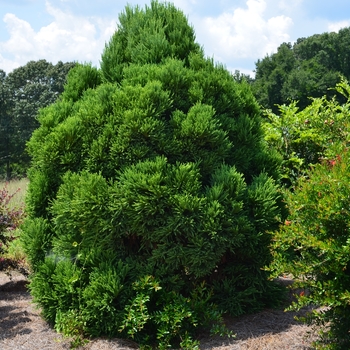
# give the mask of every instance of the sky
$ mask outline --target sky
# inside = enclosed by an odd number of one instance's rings
[[[196,32],[196,41],[203,47],[205,55],[224,65],[232,72],[236,70],[254,76],[255,62],[275,52],[283,42],[294,42],[299,38],[327,32],[338,32],[341,28],[350,26],[350,1],[344,0],[179,0],[173,0],[174,5],[183,11]],[[104,48],[117,28],[118,16],[124,9],[127,4],[143,7],[150,4],[150,0],[93,0],[0,0],[0,68],[8,73],[32,60],[44,59],[55,64],[59,61],[70,62],[90,63],[94,66],[99,67],[100,58]]]

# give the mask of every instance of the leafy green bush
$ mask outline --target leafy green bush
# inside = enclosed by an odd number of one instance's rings
[[[291,186],[300,176],[305,176],[310,167],[327,159],[332,160],[344,143],[348,143],[350,136],[349,132],[350,110],[350,103],[349,99],[350,89],[348,82],[344,79],[334,88],[346,101],[342,105],[334,98],[329,100],[325,97],[312,99],[312,103],[300,112],[296,106],[297,102],[292,102],[289,106],[283,105],[279,107],[280,114],[276,115],[270,111],[266,111],[266,118],[264,124],[265,138],[271,148],[278,151],[283,156],[282,171],[283,181],[287,186]]]
[[[22,233],[21,229],[16,229],[12,236],[13,238],[14,239],[9,242],[5,256],[5,257],[11,260],[15,263],[20,263],[24,265],[26,265],[27,256],[26,255],[24,250],[23,243],[20,239]]]
[[[283,154],[284,160],[283,164],[284,180],[290,187],[286,194],[286,201],[290,216],[274,235],[273,251],[274,259],[270,267],[276,276],[287,273],[293,274],[295,281],[294,286],[302,289],[291,309],[297,309],[310,304],[324,307],[319,311],[315,311],[302,320],[324,326],[316,348],[335,349],[350,349],[349,324],[349,256],[349,203],[349,173],[350,156],[349,151],[350,87],[347,81],[343,80],[335,88],[347,101],[341,105],[334,99],[328,100],[324,97],[313,100],[311,105],[298,113],[295,103],[280,107],[281,116],[269,114],[270,121],[265,123],[266,137],[270,145],[276,148]]]
[[[161,348],[179,345],[183,348],[193,349],[198,345],[194,338],[195,332],[206,326],[219,334],[224,332],[221,316],[224,311],[236,316],[277,302],[279,293],[277,286],[268,279],[268,274],[261,268],[271,261],[269,230],[276,229],[281,221],[281,196],[277,185],[279,158],[268,150],[264,141],[259,108],[246,82],[238,83],[227,70],[205,58],[184,15],[172,5],[154,2],[143,10],[129,7],[121,14],[119,27],[102,55],[101,71],[86,65],[78,65],[70,71],[67,85],[59,101],[40,111],[40,128],[35,131],[29,143],[29,151],[33,157],[27,201],[29,217],[24,226],[23,239],[34,270],[30,287],[34,298],[42,307],[44,316],[60,331],[77,337],[105,335],[132,338],[141,344],[151,344]]]
[[[310,304],[326,307],[311,314],[308,321],[323,325],[325,329],[321,338],[321,347],[327,349],[350,349],[349,320],[349,304],[350,296],[349,292],[350,280],[350,240],[349,236],[350,218],[350,189],[349,185],[350,177],[350,153],[346,147],[337,156],[333,163],[325,162],[316,166],[313,172],[309,174],[309,179],[300,179],[294,192],[289,194],[287,200],[291,215],[275,236],[273,246],[275,258],[272,266],[276,274],[292,273],[296,280],[296,286],[305,291],[298,295],[298,302],[293,305],[297,309]]]

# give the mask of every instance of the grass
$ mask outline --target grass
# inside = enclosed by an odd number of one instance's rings
[[[14,194],[10,201],[8,205],[9,209],[15,209],[24,208],[25,202],[25,197],[29,181],[29,180],[24,178],[19,180],[13,180],[8,182],[0,181],[0,190],[4,188],[7,190],[10,195]],[[21,231],[19,227],[15,231],[11,232],[13,239],[9,243],[8,247],[5,253],[2,258],[12,261],[15,263],[25,264],[26,256],[21,240],[17,239],[20,237]]]
[[[19,230],[18,228],[14,234],[14,238],[9,244],[7,251],[4,255],[4,259],[5,258],[18,262],[25,263],[26,259],[26,255],[24,250],[23,243],[22,241],[18,239],[20,236],[21,232],[20,228]]]
[[[25,197],[27,189],[29,182],[29,180],[25,178],[18,180],[12,180],[8,182],[2,181],[0,181],[0,189],[6,187],[10,195],[11,194],[17,192],[11,200],[9,204],[10,208],[22,207],[24,204]]]

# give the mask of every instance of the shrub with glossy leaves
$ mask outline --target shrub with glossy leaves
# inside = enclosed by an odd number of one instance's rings
[[[271,115],[271,124],[266,123],[269,143],[282,150],[284,157],[284,169],[288,179],[293,185],[287,193],[286,200],[290,214],[284,225],[275,233],[273,246],[274,258],[271,268],[276,276],[290,272],[295,278],[295,287],[300,287],[302,292],[297,297],[297,301],[292,308],[297,309],[310,304],[324,307],[319,311],[312,312],[304,321],[324,326],[316,348],[333,349],[350,349],[349,326],[349,292],[350,280],[349,269],[350,265],[349,210],[350,202],[349,177],[350,155],[349,151],[350,89],[348,82],[344,80],[335,87],[346,99],[345,104],[339,104],[335,99],[329,100],[325,98],[314,99],[311,105],[298,113],[294,105],[281,107],[281,116]]]
[[[194,333],[204,327],[212,327],[213,332],[223,333],[221,314],[226,311],[234,315],[259,309],[276,301],[276,287],[261,268],[271,261],[269,230],[276,228],[281,220],[281,201],[277,184],[279,158],[267,150],[264,142],[259,108],[246,82],[238,83],[226,69],[205,58],[184,15],[172,5],[153,2],[144,9],[127,7],[121,16],[118,30],[104,50],[100,71],[87,65],[79,65],[70,72],[67,86],[59,101],[41,111],[39,116],[40,128],[35,131],[29,143],[29,150],[33,158],[27,202],[30,219],[25,224],[24,240],[28,240],[27,250],[34,267],[31,289],[36,301],[42,306],[44,316],[65,333],[84,335],[101,335],[131,337],[141,344],[155,344],[159,349],[178,344],[183,348],[195,348]]]
[[[330,100],[325,97],[312,99],[312,103],[304,109],[299,111],[295,101],[288,105],[279,106],[279,114],[275,114],[270,111],[266,111],[266,118],[264,124],[265,138],[269,145],[283,156],[282,171],[283,181],[287,186],[291,186],[300,176],[305,176],[310,167],[323,161],[332,161],[336,155],[339,147],[349,142],[350,134],[349,135],[350,106],[349,102],[350,86],[344,78],[334,89],[345,101],[342,105],[334,98]]]
[[[350,349],[349,327],[350,275],[350,237],[349,233],[350,221],[350,189],[349,185],[350,177],[350,153],[346,147],[336,157],[332,163],[327,162],[317,165],[307,179],[302,179],[298,182],[294,192],[289,194],[287,200],[290,211],[290,215],[274,238],[274,254],[275,258],[272,267],[277,275],[283,273],[291,273],[295,278],[297,287],[305,291],[298,295],[298,300],[294,305],[295,310],[310,304],[326,307],[312,313],[306,321],[313,322],[324,326],[324,330],[321,336],[318,348],[333,349]]]

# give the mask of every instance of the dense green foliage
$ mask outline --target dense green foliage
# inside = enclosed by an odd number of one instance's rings
[[[267,56],[256,63],[256,76],[253,85],[254,93],[261,105],[274,111],[277,112],[276,104],[280,105],[289,103],[292,100],[298,101],[298,107],[304,109],[310,102],[309,97],[321,97],[325,95],[330,99],[333,95],[333,91],[327,89],[337,84],[340,80],[340,74],[350,80],[350,28],[345,28],[336,33],[331,33],[317,34],[307,38],[299,38],[294,45],[287,43],[283,43],[278,49],[277,53]]]
[[[182,13],[178,11],[172,11],[170,19],[167,7],[162,7],[153,2],[148,11],[144,11],[138,7],[134,8],[126,7],[125,11],[119,16],[119,25],[118,29],[113,36],[102,56],[101,67],[104,76],[107,81],[116,82],[120,82],[123,77],[123,69],[131,64],[154,64],[161,63],[166,58],[170,57],[176,59],[181,60],[186,67],[189,63],[189,53],[202,53],[200,47],[195,41],[195,34],[193,28],[185,23],[187,22]]]
[[[127,7],[120,17],[120,25],[102,54],[101,71],[86,65],[78,65],[69,72],[67,85],[60,99],[39,113],[40,127],[34,132],[29,144],[29,151],[33,159],[27,203],[29,218],[23,227],[27,252],[33,268],[31,290],[36,302],[42,306],[44,315],[59,330],[67,334],[96,336],[102,334],[133,338],[141,344],[154,344],[161,349],[176,344],[192,350],[197,346],[192,336],[199,328],[212,326],[215,333],[222,332],[221,313],[227,311],[234,316],[258,309],[278,301],[279,291],[262,268],[271,261],[269,230],[276,229],[281,221],[282,203],[277,185],[279,158],[267,148],[264,141],[259,108],[246,81],[238,83],[227,70],[205,58],[184,15],[172,5],[154,2],[144,9]]]
[[[282,108],[284,121],[288,126],[285,130],[290,130],[288,146],[299,147],[307,153],[302,159],[297,152],[290,159],[290,164],[297,164],[292,158],[306,162],[317,163],[300,177],[291,190],[287,192],[286,200],[290,214],[284,225],[275,233],[273,246],[274,260],[271,267],[276,275],[291,273],[296,281],[295,287],[303,289],[292,308],[298,309],[309,304],[326,307],[319,311],[315,311],[307,317],[306,321],[324,326],[317,348],[346,350],[350,348],[349,324],[350,248],[349,228],[350,224],[350,189],[349,185],[350,175],[349,130],[350,112],[350,87],[347,82],[341,82],[337,88],[348,101],[341,106],[334,100],[328,101],[324,98],[315,99],[310,107],[298,113],[293,113],[296,105]],[[302,127],[306,122],[302,120],[308,116],[308,130]],[[292,166],[288,170],[296,169]]]
[[[0,70],[0,176],[9,179],[13,176],[21,176],[25,175],[30,160],[29,156],[25,151],[25,146],[32,133],[39,125],[36,118],[39,108],[47,106],[55,101],[62,92],[68,71],[74,66],[74,63],[66,63],[58,62],[55,66],[44,60],[30,61],[24,66],[18,68],[6,75],[4,71]]]
[[[349,216],[350,197],[349,184],[349,170],[350,160],[349,153],[346,149],[344,152],[339,153],[334,165],[324,164],[316,166],[309,179],[299,181],[298,186],[288,199],[288,203],[291,214],[285,224],[275,236],[275,243],[273,247],[275,257],[274,268],[277,273],[292,273],[296,281],[294,286],[306,291],[298,294],[298,301],[294,306],[295,310],[307,305],[319,305],[327,308],[310,314],[306,321],[315,322],[324,326],[325,330],[321,337],[320,346],[329,349],[350,349],[349,326],[349,302],[350,298],[349,289],[350,278],[349,273],[350,261]]]
[[[305,176],[311,166],[326,160],[332,161],[336,155],[337,148],[349,142],[350,112],[348,103],[340,104],[335,97],[330,100],[325,96],[318,98],[311,99],[311,104],[301,111],[297,106],[295,101],[288,105],[279,106],[279,113],[276,114],[268,110],[265,114],[266,117],[264,121],[265,138],[271,148],[278,151],[283,157],[282,170],[282,181],[288,186],[292,185],[300,176]],[[349,85],[343,80],[331,90],[339,95],[343,100],[347,100],[350,92]]]

